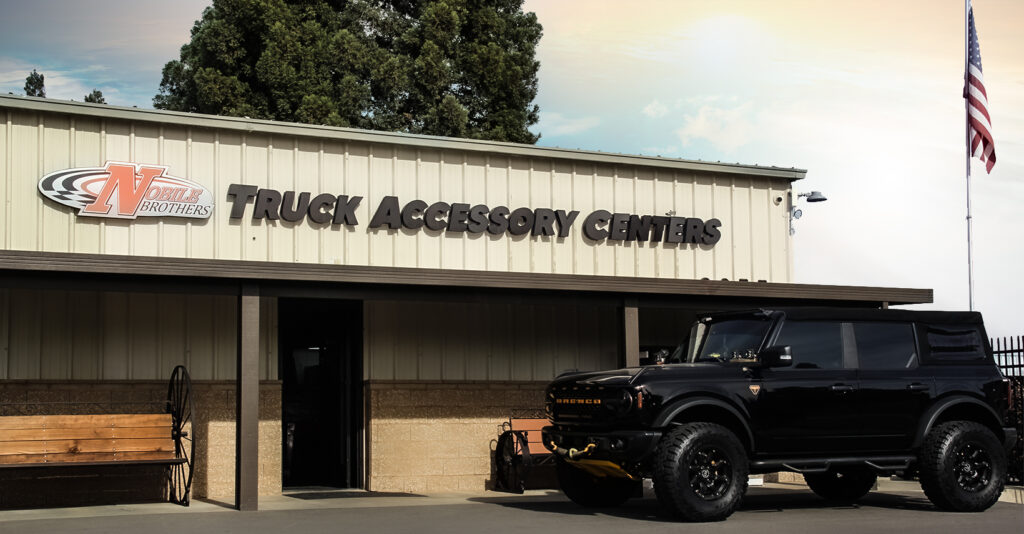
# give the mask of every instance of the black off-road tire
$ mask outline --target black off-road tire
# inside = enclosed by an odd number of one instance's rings
[[[654,477],[654,488],[660,504],[676,518],[692,521],[717,521],[725,519],[739,507],[747,489],[749,470],[748,458],[744,447],[732,432],[720,425],[702,422],[680,425],[662,437],[655,454]]]
[[[962,512],[980,512],[992,506],[998,499],[1003,490],[1007,469],[1007,460],[1005,452],[995,435],[984,425],[967,421],[955,421],[941,424],[932,429],[925,438],[920,454],[919,463],[921,486],[929,500],[941,509]]]
[[[582,506],[590,508],[606,508],[618,506],[622,504],[637,493],[640,482],[626,478],[604,477],[594,476],[580,468],[573,466],[568,462],[559,458],[557,462],[557,474],[561,490],[572,501]]]
[[[832,470],[822,473],[804,473],[804,478],[809,488],[816,494],[826,500],[845,503],[851,503],[857,501],[869,492],[876,483],[877,475],[874,471],[866,467],[854,467],[842,469]]]

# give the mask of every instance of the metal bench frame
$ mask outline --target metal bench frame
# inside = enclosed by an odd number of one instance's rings
[[[536,411],[514,411],[508,422],[502,423],[502,432],[497,441],[495,452],[495,489],[517,493],[522,493],[525,489],[525,481],[534,467],[553,464],[556,460],[554,455],[542,444],[540,429],[548,423],[547,418],[539,417]]]

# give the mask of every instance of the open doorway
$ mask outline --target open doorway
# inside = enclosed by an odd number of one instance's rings
[[[283,487],[314,486],[353,488],[362,486],[361,439],[363,426],[362,391],[362,303],[358,301],[280,298],[279,303],[279,365],[283,391],[282,425],[283,454],[282,463]]]

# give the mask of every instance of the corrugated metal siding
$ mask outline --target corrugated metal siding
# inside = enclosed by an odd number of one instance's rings
[[[184,363],[195,380],[231,380],[235,379],[236,345],[236,297],[224,296],[45,290],[0,289],[0,379],[105,380],[131,380],[167,379],[175,365]],[[263,298],[261,304],[260,379],[277,379],[277,308],[275,299]]]
[[[640,308],[638,320],[639,332],[639,343],[641,347],[674,347],[686,340],[693,322],[697,319],[696,311],[688,309],[658,308]]]
[[[2,201],[6,207],[0,226],[5,249],[336,264],[698,279],[790,281],[787,201],[775,205],[773,198],[789,194],[788,181],[635,166],[560,161],[345,141],[235,132],[8,109],[0,142],[5,148],[0,167],[3,174]],[[218,204],[210,221],[174,219],[130,221],[76,217],[71,209],[44,200],[37,190],[38,180],[46,173],[66,168],[102,165],[109,160],[168,165],[172,174],[202,183],[212,191]],[[434,232],[366,228],[372,215],[384,195],[397,195],[402,204],[415,199],[500,206],[580,210],[568,238]],[[241,183],[277,189],[362,196],[356,227],[312,225],[308,222],[229,220],[228,184]],[[587,241],[582,235],[583,218],[596,209],[638,214],[691,216],[722,219],[723,238],[716,246]]]
[[[618,329],[617,309],[612,306],[528,304],[367,301],[364,310],[364,332],[365,378],[372,380],[453,380],[534,381],[548,380],[568,369],[592,370],[618,368]]]

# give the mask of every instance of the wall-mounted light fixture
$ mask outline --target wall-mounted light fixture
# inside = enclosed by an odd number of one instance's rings
[[[812,191],[809,193],[801,193],[797,194],[797,199],[802,198],[806,198],[806,201],[810,203],[821,202],[828,200],[820,191]],[[789,218],[790,227],[789,231],[790,235],[796,234],[793,225],[793,221],[802,217],[802,210],[798,209],[795,202],[790,202],[790,220]]]
[[[820,191],[812,191],[809,193],[802,193],[798,194],[798,197],[803,198],[807,198],[807,202],[820,202],[828,200]]]

